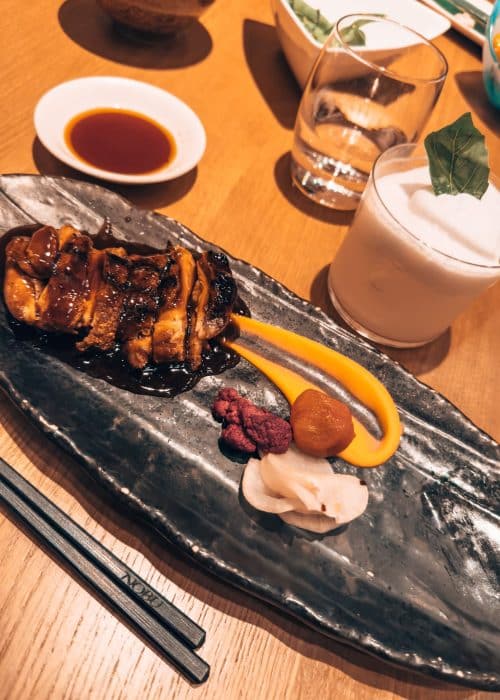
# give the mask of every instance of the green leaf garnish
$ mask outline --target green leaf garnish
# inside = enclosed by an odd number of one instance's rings
[[[471,113],[467,112],[453,123],[437,131],[430,133],[425,139],[424,143],[428,156],[430,173],[433,190],[436,195],[445,194],[455,195],[464,192],[481,199],[488,187],[489,170],[488,157],[484,136],[477,130],[472,121]]]

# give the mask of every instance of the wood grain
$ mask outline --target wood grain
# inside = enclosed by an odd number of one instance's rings
[[[17,700],[160,698],[338,699],[399,698],[450,700],[488,698],[494,695],[447,685],[402,671],[324,638],[265,605],[210,577],[142,526],[119,513],[76,464],[54,447],[2,397],[0,401],[0,454],[77,521],[209,630],[203,654],[212,666],[211,678],[202,688],[191,687],[11,520],[0,511],[0,699]],[[93,0],[19,2],[3,0],[1,17],[3,69],[0,105],[0,171],[80,175],[55,160],[36,140],[31,116],[36,100],[58,82],[86,75],[119,75],[143,80],[171,91],[190,104],[203,120],[208,136],[207,152],[196,170],[172,182],[147,188],[113,187],[141,207],[158,209],[180,220],[202,236],[273,275],[290,288],[333,315],[326,293],[326,270],[351,220],[351,214],[329,212],[309,202],[290,186],[287,161],[300,93],[280,51],[267,0],[246,3],[218,0],[207,8],[201,25],[173,45],[139,46],[120,39]],[[449,333],[428,347],[413,351],[391,351],[390,355],[458,405],[479,426],[500,439],[499,387],[500,287],[491,288],[456,321]],[[499,115],[487,104],[481,82],[479,49],[452,32],[436,41],[448,59],[451,72],[428,126],[433,129],[471,109],[477,126],[487,134],[492,167],[500,173]]]

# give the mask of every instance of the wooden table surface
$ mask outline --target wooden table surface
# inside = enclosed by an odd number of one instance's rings
[[[0,172],[80,175],[55,160],[36,139],[32,119],[35,103],[46,90],[65,80],[88,75],[116,75],[139,79],[171,91],[190,104],[205,124],[208,140],[207,151],[197,169],[173,182],[143,188],[113,187],[141,207],[159,209],[184,223],[198,234],[259,267],[333,315],[326,291],[326,270],[352,217],[313,205],[291,187],[287,168],[293,125],[300,94],[278,45],[268,1],[218,0],[206,10],[201,24],[170,46],[139,47],[120,39],[93,0],[2,1],[1,21],[2,50]],[[80,467],[42,436],[5,398],[0,398],[0,454],[82,525],[208,629],[203,655],[213,667],[208,683],[196,689],[188,684],[0,510],[0,699],[218,698],[280,699],[285,698],[433,698],[448,700],[493,696],[441,683],[399,670],[320,636],[266,605],[214,579],[169,549],[169,545],[116,510]],[[417,376],[444,394],[478,425],[498,440],[500,436],[499,388],[500,288],[497,284],[473,304],[443,337],[423,349],[389,353]],[[448,59],[451,71],[428,128],[438,128],[468,110],[488,139],[492,168],[500,173],[499,114],[487,105],[480,76],[480,49],[452,31],[436,41]]]

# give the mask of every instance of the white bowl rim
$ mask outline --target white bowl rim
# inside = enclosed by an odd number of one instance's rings
[[[201,121],[195,112],[182,99],[160,87],[143,81],[119,76],[105,75],[103,76],[89,76],[72,79],[58,84],[46,91],[39,99],[34,110],[34,124],[37,135],[42,144],[54,157],[75,169],[102,180],[125,184],[150,184],[162,182],[179,177],[194,168],[202,157],[206,147],[206,133]],[[160,101],[167,102],[182,110],[189,121],[189,128],[193,131],[195,147],[190,157],[182,151],[181,144],[176,143],[177,153],[173,161],[158,170],[148,173],[136,175],[107,171],[88,164],[76,157],[65,144],[63,149],[56,146],[51,138],[47,136],[43,121],[49,116],[44,111],[62,91],[79,89],[77,87],[93,83],[102,85],[108,83],[123,89],[132,88],[145,90]],[[171,132],[173,120],[169,122],[149,115],[148,110],[140,105],[129,110],[148,116]],[[93,108],[90,103],[86,109],[76,109],[73,116]],[[103,102],[96,100],[95,107],[107,107]],[[109,104],[110,109],[116,105]]]
[[[322,49],[324,44],[315,39],[314,37],[307,29],[296,14],[287,0],[276,0],[284,9],[291,18],[294,23],[311,45],[318,49]],[[443,27],[429,37],[424,37],[428,42],[445,32],[451,27],[451,23],[448,19],[434,11],[426,5],[420,5],[416,3],[419,11],[423,10],[433,14],[443,22]],[[329,20],[333,27],[342,16],[361,14],[373,14],[368,9],[363,12],[344,12],[339,16],[333,20]],[[373,51],[370,47],[358,47],[358,51],[362,53],[366,51]],[[406,27],[417,34],[418,32],[410,27]],[[408,26],[397,20],[393,20],[404,26]],[[445,24],[448,25],[444,28]]]
[[[348,18],[353,17],[371,17],[376,18],[377,16],[371,13],[350,13],[338,18],[334,25],[334,31],[336,40],[340,43],[340,48],[347,53],[351,55],[368,67],[382,73],[399,81],[406,80],[414,84],[424,83],[427,84],[438,83],[446,79],[449,69],[448,61],[442,51],[428,39],[417,31],[398,21],[387,17],[383,18],[383,21],[396,25],[410,32],[421,40],[440,57],[443,68],[440,74],[434,78],[424,78],[409,76],[402,76],[397,73],[377,64],[367,56],[360,55],[359,49],[364,47],[355,47],[356,50],[341,38],[339,29],[339,25]]]

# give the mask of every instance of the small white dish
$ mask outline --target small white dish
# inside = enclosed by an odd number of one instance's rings
[[[43,95],[36,106],[34,114],[34,123],[38,137],[47,150],[60,160],[72,167],[95,177],[109,181],[128,184],[144,184],[161,182],[178,177],[195,167],[203,155],[206,144],[205,130],[197,115],[181,100],[164,90],[146,83],[121,77],[89,77],[69,81],[58,85]],[[160,169],[146,174],[127,174],[108,171],[93,166],[78,158],[65,142],[65,129],[69,122],[78,115],[94,109],[102,108],[130,110],[148,117],[168,130],[175,140],[176,154],[173,160]]]
[[[414,0],[349,0],[349,4],[339,0],[308,0],[308,4],[317,9],[332,23],[348,14],[367,13],[380,13],[412,29],[427,39],[432,40],[450,28],[450,21]],[[299,84],[303,88],[322,46],[308,31],[292,9],[288,0],[270,0],[278,37],[286,58]],[[400,48],[400,46],[380,46],[358,48],[359,53],[365,53],[368,60],[379,60],[381,51],[387,52]]]

